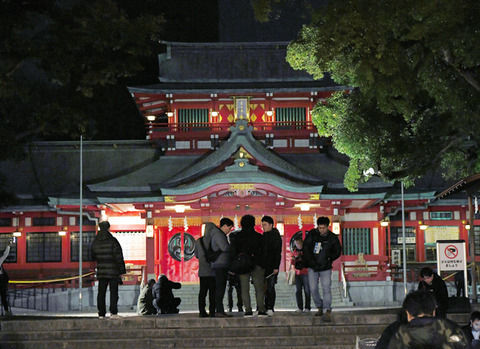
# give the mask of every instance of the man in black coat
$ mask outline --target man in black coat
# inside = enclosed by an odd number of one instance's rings
[[[264,237],[255,230],[255,217],[250,215],[246,215],[241,218],[241,229],[236,235],[231,247],[231,253],[233,260],[231,267],[234,272],[233,267],[237,258],[241,255],[248,256],[248,260],[252,262],[251,267],[248,271],[238,272],[241,286],[241,291],[243,303],[245,310],[244,316],[253,316],[249,290],[250,288],[250,278],[252,278],[254,286],[259,316],[267,316],[264,300],[265,273],[264,264]]]
[[[319,217],[317,220],[317,228],[310,230],[307,235],[304,242],[304,260],[308,269],[308,276],[311,295],[318,310],[315,316],[323,316],[323,321],[327,322],[331,321],[331,305],[332,301],[331,288],[332,263],[341,255],[341,246],[338,237],[328,229],[330,221],[328,217]],[[322,286],[323,299],[319,296],[319,279]],[[323,309],[327,312],[324,314]]]
[[[97,303],[99,318],[104,319],[106,312],[105,298],[108,284],[110,288],[110,312],[112,318],[119,318],[117,305],[118,301],[118,286],[121,281],[121,275],[126,273],[122,249],[118,241],[109,231],[110,224],[107,221],[99,222],[99,231],[94,240],[91,247],[92,259],[97,262],[97,270],[98,288]]]
[[[429,292],[433,294],[437,303],[436,317],[442,318],[446,318],[446,314],[448,306],[448,291],[445,283],[442,278],[429,267],[423,267],[420,272],[421,280],[418,286],[418,290],[421,290]]]
[[[408,324],[402,324],[398,329],[391,339],[388,346],[389,349],[408,349],[412,348],[431,349],[463,349],[470,348],[467,338],[460,327],[452,321],[445,319],[435,317],[436,303],[432,293],[423,291],[415,291],[407,295],[402,306],[406,311]]]
[[[182,300],[178,297],[174,297],[172,289],[181,289],[181,284],[177,282],[170,281],[165,275],[161,275],[158,280],[153,287],[153,295],[154,299],[153,304],[157,310],[158,314],[174,314],[179,313],[178,307]]]
[[[265,304],[268,315],[273,315],[274,307],[276,298],[275,285],[277,282],[277,278],[281,261],[282,239],[278,230],[274,226],[273,218],[269,216],[265,216],[261,219],[265,246],[265,273],[266,281]]]

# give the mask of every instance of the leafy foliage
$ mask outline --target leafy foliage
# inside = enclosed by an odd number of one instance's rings
[[[311,24],[303,28],[297,40],[289,45],[287,59],[293,68],[306,70],[318,79],[328,72],[337,83],[344,85],[349,92],[336,94],[324,104],[318,104],[314,111],[314,120],[321,135],[331,137],[337,149],[351,158],[350,167],[345,178],[345,185],[351,190],[356,190],[359,183],[368,179],[362,173],[371,167],[386,180],[403,180],[410,183],[430,170],[440,168],[446,177],[453,178],[468,175],[480,171],[479,143],[480,139],[480,82],[480,23],[480,2],[473,0],[449,1],[407,0],[403,1],[349,0],[329,1],[327,6],[316,13]]]

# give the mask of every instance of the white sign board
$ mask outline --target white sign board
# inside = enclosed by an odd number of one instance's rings
[[[455,271],[464,273],[465,287],[465,291],[469,290],[468,289],[467,280],[467,263],[466,258],[467,258],[465,240],[436,240],[437,256],[437,269],[439,276],[441,271]]]
[[[463,270],[466,263],[465,242],[458,240],[437,240],[437,255],[438,271],[454,271]]]

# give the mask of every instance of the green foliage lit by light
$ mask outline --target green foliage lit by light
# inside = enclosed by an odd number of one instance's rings
[[[409,184],[430,171],[440,170],[446,178],[457,178],[478,172],[480,168],[479,146],[480,138],[480,49],[480,7],[478,1],[418,1],[332,0],[314,15],[314,20],[299,33],[298,39],[288,46],[287,60],[293,68],[306,70],[316,78],[322,78],[326,72],[339,84],[346,86],[351,93],[337,93],[324,104],[317,105],[313,115],[320,134],[331,138],[336,149],[350,157],[351,161],[345,179],[345,185],[351,190],[357,190],[359,184],[368,179],[362,172],[372,167],[385,181],[402,180]]]

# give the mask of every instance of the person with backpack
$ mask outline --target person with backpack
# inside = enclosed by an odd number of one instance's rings
[[[214,270],[210,267],[210,259],[213,257],[208,252],[213,250],[208,250],[206,246],[211,246],[211,233],[213,230],[212,226],[215,227],[213,223],[207,222],[205,228],[205,235],[196,240],[195,252],[194,252],[199,261],[198,275],[200,280],[200,288],[198,298],[199,316],[203,318],[210,316],[211,317],[215,317],[215,289],[216,283]],[[209,313],[206,312],[206,300],[207,292],[209,299]],[[207,260],[207,255],[209,256]]]
[[[209,231],[211,238],[211,249],[215,252],[220,253],[210,265],[215,274],[215,317],[231,317],[225,312],[223,303],[227,282],[228,270],[230,263],[230,246],[226,236],[230,231],[233,226],[233,222],[227,218],[223,218],[220,222],[220,228],[216,227],[213,223],[205,225],[205,232]],[[228,224],[227,220],[231,221],[231,225]]]
[[[267,316],[264,300],[265,292],[265,279],[264,236],[255,231],[255,218],[251,215],[246,215],[241,218],[241,229],[236,235],[232,245],[232,263],[229,269],[239,276],[242,298],[245,309],[244,317],[249,317],[253,316],[250,295],[250,278],[252,278],[255,291],[256,300],[258,311],[258,316]]]

